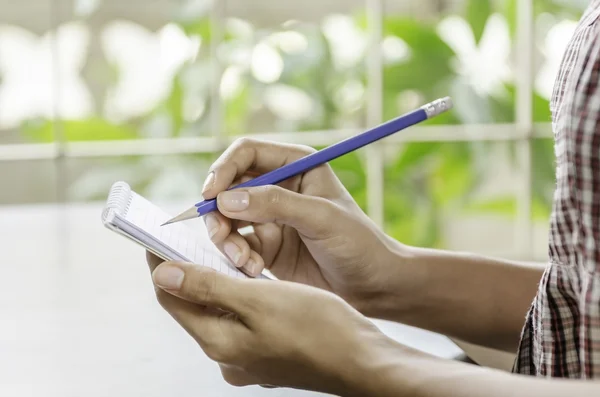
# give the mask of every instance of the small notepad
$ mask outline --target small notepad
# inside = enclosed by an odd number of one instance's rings
[[[182,222],[159,226],[173,217],[140,195],[131,190],[130,186],[125,182],[120,181],[113,184],[110,190],[106,204],[102,214],[102,222],[108,228],[136,242],[164,260],[172,260],[190,262],[210,267],[218,271],[233,277],[245,278],[249,277],[239,270],[218,251],[210,239]],[[262,274],[259,278],[266,278]]]

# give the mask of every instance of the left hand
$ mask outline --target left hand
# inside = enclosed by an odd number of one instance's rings
[[[367,380],[364,366],[379,364],[374,353],[387,349],[392,342],[372,323],[339,297],[329,292],[313,287],[284,281],[232,278],[203,266],[185,263],[164,262],[149,253],[148,257],[159,303],[198,343],[209,358],[219,363],[224,379],[230,384],[238,386],[253,385],[299,388],[341,395],[366,395]]]

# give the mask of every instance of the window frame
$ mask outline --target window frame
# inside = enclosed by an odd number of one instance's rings
[[[514,238],[514,256],[527,260],[533,260],[534,248],[532,243],[533,223],[531,213],[532,183],[531,179],[532,169],[531,143],[535,139],[552,137],[550,123],[533,123],[533,68],[534,26],[533,0],[517,1],[516,62],[515,66],[517,95],[515,105],[516,123],[504,124],[416,126],[405,132],[388,137],[385,144],[410,142],[507,141],[516,143],[520,170],[517,182],[517,211]],[[217,49],[223,38],[225,18],[225,1],[215,1],[210,11],[211,33],[210,49],[212,66],[212,81],[211,96],[215,106],[211,107],[209,116],[212,135],[206,137],[154,139],[150,140],[67,142],[61,131],[61,122],[56,117],[54,122],[55,142],[44,144],[0,144],[0,161],[52,160],[57,172],[56,188],[59,201],[66,201],[67,193],[66,178],[61,177],[65,169],[65,162],[72,158],[91,158],[133,155],[155,155],[197,153],[219,154],[237,137],[227,136],[222,124],[223,107],[218,85],[223,69],[216,55]],[[367,59],[367,91],[366,122],[368,126],[382,123],[383,105],[383,57],[380,43],[383,37],[384,0],[364,0],[367,13],[367,28],[370,44]],[[378,225],[383,226],[384,218],[384,168],[382,143],[375,143],[364,149],[366,153],[367,213]],[[259,138],[282,142],[290,142],[314,146],[325,146],[360,132],[357,128],[302,132],[268,133],[253,135]],[[53,62],[58,62],[55,51]]]

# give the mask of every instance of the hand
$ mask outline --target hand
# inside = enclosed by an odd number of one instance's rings
[[[298,388],[342,395],[366,395],[366,389],[374,378],[365,373],[365,368],[381,364],[378,353],[388,354],[393,342],[379,331],[373,324],[340,298],[329,292],[295,283],[279,281],[232,278],[204,266],[184,263],[164,262],[149,253],[148,260],[151,268],[159,302],[188,333],[197,341],[209,358],[219,363],[224,379],[235,386],[255,385]]]
[[[279,279],[303,283],[334,292],[361,311],[367,301],[375,299],[383,293],[389,273],[386,269],[393,261],[390,252],[391,241],[362,211],[327,164],[285,181],[276,186],[267,186],[224,191],[232,186],[297,160],[311,153],[314,149],[302,146],[273,143],[244,138],[237,141],[214,163],[205,183],[203,195],[205,199],[217,197],[219,211],[205,216],[206,227],[213,242],[234,264],[253,276],[257,275],[266,267]],[[242,236],[237,229],[252,224],[253,232]]]

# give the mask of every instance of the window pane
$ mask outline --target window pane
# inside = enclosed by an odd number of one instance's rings
[[[361,2],[350,2],[337,8],[315,3],[313,7],[300,3],[283,7],[271,3],[260,16],[255,12],[241,13],[239,2],[233,1],[226,19],[226,39],[219,49],[223,72],[220,90],[224,103],[224,128],[229,135],[253,133],[351,128],[363,126],[366,87],[364,58],[367,47],[367,34],[360,25],[360,16],[364,13]],[[304,8],[297,16],[292,16],[288,8]]]
[[[512,64],[513,39],[510,33],[514,19],[514,10],[506,6],[508,2],[475,1],[445,2],[424,2],[429,6],[423,7],[415,5],[409,13],[394,12],[396,1],[387,0],[382,48],[384,57],[384,118],[389,119],[413,109],[439,97],[452,96],[456,105],[453,111],[427,122],[437,124],[444,123],[455,124],[509,122],[514,121],[515,70]]]
[[[150,156],[127,156],[111,158],[89,158],[69,159],[67,171],[67,196],[70,201],[104,201],[112,184],[120,179],[129,183],[133,190],[151,200],[166,201],[187,201],[191,204],[201,200],[201,190],[209,167],[214,159],[212,155],[202,154],[188,155]]]
[[[29,126],[41,120],[50,120],[54,118],[57,110],[57,98],[53,80],[54,71],[52,53],[53,46],[57,41],[52,38],[51,11],[51,0],[31,0],[17,1],[11,0],[0,0],[0,144],[16,144],[38,141],[30,132]],[[50,127],[44,130],[44,140],[52,140],[54,130]]]
[[[555,170],[555,162],[554,143],[553,139],[536,139],[532,143],[532,219],[534,226],[534,254],[536,258],[546,260],[547,256],[547,251],[549,220],[552,209],[553,198],[556,185]]]
[[[514,145],[509,143],[430,143],[387,145],[385,176],[385,230],[393,237],[406,244],[418,246],[462,250],[497,255],[510,255],[513,250],[516,204],[516,194],[519,188],[517,163],[514,158]]]
[[[367,189],[366,162],[365,151],[356,151],[337,158],[329,163],[336,175],[363,211],[367,212]],[[315,147],[321,149],[324,147]]]
[[[539,122],[550,122],[550,113],[549,104],[557,75],[566,47],[583,12],[589,2],[583,1],[564,2],[555,0],[537,0],[535,10],[535,65],[535,75],[534,88],[535,92],[534,121]]]
[[[2,180],[3,187],[0,191],[0,205],[49,203],[54,202],[58,199],[57,190],[57,164],[51,160],[25,160],[23,161],[0,161],[0,180]]]
[[[565,2],[556,0],[537,0],[535,4],[535,53],[534,110],[534,121],[547,124],[544,128],[547,136],[552,137],[550,122],[551,116],[549,105],[561,62],[567,45],[583,12],[590,2],[584,1]],[[541,260],[546,260],[549,220],[555,187],[555,164],[554,143],[553,139],[538,139],[532,142],[532,219],[534,227],[534,256]]]
[[[187,3],[166,1],[76,1],[60,0],[54,2],[60,21],[54,55],[59,68],[47,85],[58,87],[57,106],[61,120],[60,132],[68,141],[112,140],[163,137],[196,136],[210,133],[209,121],[211,84],[208,23],[207,16],[210,2],[195,1],[193,7]],[[27,134],[37,141],[47,141],[52,127],[48,118],[43,118],[40,122],[28,125]]]

